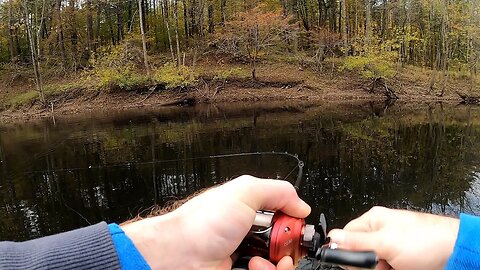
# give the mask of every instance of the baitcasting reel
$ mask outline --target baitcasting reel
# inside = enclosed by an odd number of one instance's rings
[[[326,224],[325,215],[321,215],[319,224],[317,226],[306,224],[304,219],[295,218],[278,211],[279,212],[258,211],[253,225],[250,231],[240,245],[236,252],[240,255],[240,259],[234,265],[233,269],[248,269],[248,262],[251,257],[258,256],[265,258],[276,264],[285,256],[291,256],[294,262],[298,262],[302,258],[307,257],[311,258],[321,263],[349,266],[361,268],[374,269],[378,263],[378,259],[375,253],[367,251],[363,252],[355,252],[337,249],[335,245],[327,242],[326,233]]]

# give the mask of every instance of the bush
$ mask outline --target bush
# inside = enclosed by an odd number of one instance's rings
[[[363,56],[352,56],[346,57],[341,69],[354,70],[359,71],[362,76],[366,78],[372,79],[385,78],[392,78],[395,74],[395,64],[397,56],[397,53],[393,52],[380,52],[375,54],[371,53]]]
[[[109,91],[122,90],[130,91],[136,88],[150,84],[151,80],[148,76],[137,73],[128,69],[121,70],[114,68],[100,68],[96,70],[96,74],[99,79],[99,85],[101,89]]]
[[[187,66],[181,66],[177,68],[176,64],[169,62],[159,69],[154,72],[154,79],[157,83],[164,84],[167,89],[182,87],[186,87],[193,86],[196,82],[196,74],[193,69]]]

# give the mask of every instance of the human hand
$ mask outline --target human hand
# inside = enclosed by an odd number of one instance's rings
[[[374,207],[358,218],[348,223],[343,230],[338,229],[330,230],[329,235],[332,243],[336,243],[339,248],[355,251],[372,251],[376,252],[380,260],[376,270],[386,270],[390,269],[401,270],[429,270],[444,269],[449,258],[453,251],[459,228],[459,220],[452,218],[403,210],[395,210],[382,207]]]
[[[232,266],[232,261],[231,257],[252,226],[257,210],[279,210],[293,217],[304,218],[310,213],[310,207],[299,198],[293,186],[288,182],[284,181],[260,179],[250,176],[242,176],[220,186],[208,190],[187,202],[176,210],[168,214],[131,223],[121,227],[133,242],[142,255],[153,269],[221,269],[230,270]],[[249,270],[269,270],[274,269],[285,270],[295,268],[291,257],[286,256],[276,266],[264,259],[255,256],[249,263]]]

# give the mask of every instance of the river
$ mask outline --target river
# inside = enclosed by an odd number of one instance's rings
[[[388,107],[380,102],[354,102],[356,103],[286,104],[281,103],[208,105],[183,108],[173,108],[96,113],[19,123],[4,124],[0,126],[0,240],[26,240],[88,225],[104,220],[108,222],[120,222],[145,212],[154,204],[161,205],[242,174],[296,181],[298,171],[296,159],[289,156],[272,154],[208,158],[212,155],[252,152],[286,152],[296,155],[305,163],[299,192],[301,197],[312,206],[313,212],[307,221],[315,222],[321,213],[325,213],[330,226],[342,226],[374,205],[380,205],[454,215],[460,212],[480,214],[480,107],[456,106],[438,103],[414,106],[398,104]]]

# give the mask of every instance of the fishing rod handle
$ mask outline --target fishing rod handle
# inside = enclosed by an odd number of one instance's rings
[[[322,247],[317,251],[316,258],[318,260],[322,263],[334,264],[337,265],[345,265],[367,269],[374,269],[378,263],[378,258],[375,252],[367,251],[350,251],[338,249],[334,249]]]

